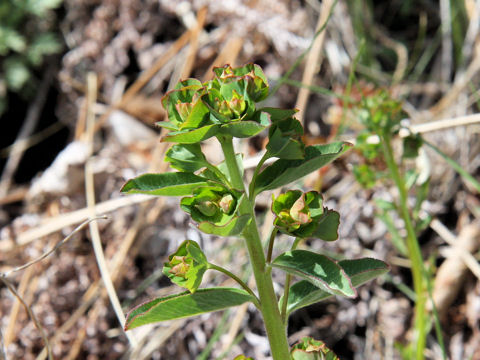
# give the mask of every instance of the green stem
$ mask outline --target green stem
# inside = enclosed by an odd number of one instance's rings
[[[270,154],[267,150],[257,165],[254,171],[251,182],[249,186],[249,198],[252,203],[255,199],[255,194],[254,194],[256,178],[262,166],[267,159],[270,158]]]
[[[287,273],[285,281],[284,293],[283,298],[282,308],[281,313],[282,321],[287,327],[287,308],[289,292],[290,284],[292,276],[290,276],[292,275]],[[295,250],[302,239],[298,237],[297,237],[294,242],[291,248],[291,251]]]
[[[267,257],[266,262],[269,263],[271,262],[272,258],[273,251],[273,247],[275,240],[276,235],[278,232],[278,230],[275,226],[272,230],[269,240],[268,244]]]
[[[244,202],[242,206],[239,210],[240,214],[249,214],[251,219],[244,229],[243,233],[250,258],[253,271],[260,300],[260,310],[262,314],[267,334],[270,344],[272,356],[274,360],[283,360],[290,359],[289,347],[286,334],[286,328],[281,320],[280,312],[278,306],[278,301],[274,291],[272,279],[266,265],[263,249],[256,222],[254,210],[254,203],[249,200]],[[236,159],[231,136],[219,136],[218,139],[220,141],[232,184],[235,188],[245,192],[245,187]]]
[[[207,163],[206,168],[213,172],[216,176],[223,180],[227,186],[232,187],[231,183],[230,182],[224,174],[215,166],[209,163]]]
[[[254,297],[256,302],[254,303],[256,307],[259,307],[260,303],[259,304],[259,300],[255,294],[245,282],[244,282],[238,277],[234,274],[228,270],[222,267],[216,265],[212,263],[208,263],[208,268],[211,269],[219,271],[228,276],[234,280],[244,289],[251,295]]]
[[[408,208],[407,201],[408,196],[405,184],[393,155],[393,150],[391,144],[391,139],[389,135],[383,135],[381,141],[386,162],[392,178],[397,186],[399,194],[400,215],[404,221],[407,233],[406,243],[408,251],[408,255],[411,261],[414,290],[416,294],[415,310],[416,350],[416,360],[424,360],[424,350],[426,346],[426,338],[427,334],[426,327],[426,303],[425,284],[423,276],[423,260],[420,248],[412,222]]]

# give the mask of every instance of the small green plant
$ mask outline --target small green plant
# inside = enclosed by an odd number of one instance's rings
[[[42,65],[45,57],[59,52],[62,47],[61,42],[55,33],[50,30],[53,10],[61,4],[62,0],[43,0],[15,1],[8,0],[0,2],[0,56],[3,60],[0,60],[0,115],[7,109],[7,90],[15,92],[27,98],[34,93],[35,86],[32,86],[32,70]]]
[[[256,104],[269,96],[267,79],[259,66],[249,64],[238,68],[227,66],[214,69],[215,76],[213,80],[203,83],[195,79],[182,81],[162,99],[169,121],[158,124],[169,131],[162,141],[175,143],[166,154],[166,161],[179,172],[156,174],[146,174],[130,180],[122,188],[122,193],[139,193],[163,196],[181,196],[180,207],[190,215],[202,232],[222,236],[235,236],[243,238],[256,282],[256,292],[228,269],[209,262],[198,244],[190,239],[183,242],[175,253],[169,256],[163,271],[172,281],[188,291],[149,301],[135,308],[127,315],[126,330],[150,323],[188,317],[251,302],[261,312],[274,359],[335,359],[334,355],[321,342],[305,339],[291,351],[287,339],[288,317],[293,311],[336,295],[352,298],[358,296],[355,287],[388,271],[388,265],[379,260],[369,258],[335,261],[324,255],[306,250],[296,249],[302,240],[310,238],[332,241],[338,238],[339,214],[325,207],[321,193],[290,190],[273,199],[272,210],[275,214],[274,229],[264,250],[260,237],[255,214],[255,199],[260,192],[281,188],[330,163],[350,148],[350,144],[342,142],[323,145],[305,146],[302,141],[303,129],[299,121],[294,118],[295,110],[260,107]],[[269,140],[265,154],[255,169],[251,183],[244,184],[243,157],[234,151],[233,138],[248,138],[258,134],[267,129]],[[212,287],[200,289],[203,274],[208,270],[216,270],[234,279],[241,288]],[[209,163],[202,152],[199,142],[215,136],[221,146],[225,161],[216,165]],[[294,238],[291,249],[272,259],[275,238],[278,230]],[[284,294],[280,297],[275,293],[271,273],[275,268],[285,272]],[[277,158],[271,165],[263,166],[266,159]],[[301,280],[292,284],[293,277]]]
[[[391,236],[392,243],[400,254],[410,259],[415,297],[414,326],[414,336],[408,347],[404,347],[399,344],[398,348],[405,359],[424,359],[424,352],[426,345],[426,338],[432,323],[432,318],[427,312],[426,306],[431,278],[424,266],[424,262],[417,236],[420,231],[424,230],[431,220],[429,216],[421,216],[421,206],[428,193],[429,183],[429,176],[418,169],[407,165],[408,160],[417,159],[423,142],[420,136],[411,134],[403,139],[401,154],[396,155],[393,149],[393,140],[401,128],[401,121],[404,116],[401,103],[395,100],[386,91],[380,90],[361,100],[356,107],[356,113],[366,129],[358,135],[356,148],[363,156],[365,162],[355,167],[354,172],[358,182],[365,187],[373,187],[378,180],[393,182],[398,191],[398,201],[387,201],[383,199],[376,199],[377,210],[377,216],[385,223]],[[400,217],[404,222],[406,233],[405,238],[394,224],[394,216]],[[415,194],[415,204],[411,209],[408,203],[409,191]],[[441,341],[441,332],[437,329],[438,333]]]

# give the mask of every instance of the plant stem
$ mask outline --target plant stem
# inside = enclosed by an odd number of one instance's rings
[[[408,196],[405,184],[393,155],[393,150],[391,144],[391,139],[388,134],[384,134],[381,139],[385,158],[392,178],[397,186],[399,193],[400,214],[405,223],[407,234],[406,243],[408,251],[408,255],[411,261],[414,290],[416,294],[415,311],[416,351],[416,355],[415,359],[420,360],[424,359],[424,350],[426,346],[426,338],[427,334],[426,327],[426,303],[425,284],[423,276],[423,260],[420,248],[411,219],[407,203]]]
[[[256,299],[256,301],[255,306],[259,307],[260,303],[259,304],[259,300],[255,294],[245,282],[244,282],[238,277],[234,274],[228,270],[222,267],[216,265],[212,263],[208,263],[208,268],[211,269],[219,271],[228,276],[234,280],[245,290]]]
[[[260,171],[262,166],[265,162],[266,160],[270,158],[270,154],[267,150],[258,163],[254,171],[251,182],[249,186],[249,197],[252,202],[255,200],[255,196],[254,192],[255,184],[257,176]]]
[[[282,318],[282,322],[287,326],[287,308],[289,292],[290,284],[292,275],[287,273],[285,281],[284,290],[283,300],[281,314]],[[295,250],[299,243],[302,239],[298,237],[297,237],[294,242],[291,248],[291,251]]]
[[[244,229],[243,233],[250,258],[260,300],[260,307],[271,349],[271,353],[274,360],[283,360],[290,359],[289,347],[286,334],[286,328],[281,320],[280,312],[278,306],[278,301],[274,291],[272,279],[266,265],[265,258],[261,241],[257,226],[254,210],[254,204],[249,198],[239,210],[240,214],[249,214],[251,219]],[[227,166],[232,184],[238,190],[245,192],[245,186],[239,169],[236,160],[231,136],[217,137],[221,144]]]
[[[269,263],[271,262],[272,258],[273,251],[273,247],[275,240],[276,235],[278,232],[278,230],[275,226],[272,230],[269,240],[268,244],[267,257],[266,262]]]

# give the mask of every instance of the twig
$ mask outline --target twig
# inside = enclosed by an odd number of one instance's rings
[[[308,55],[302,79],[302,83],[308,85],[312,85],[313,79],[315,73],[321,65],[321,51],[323,47],[325,36],[327,22],[336,3],[332,0],[327,0],[322,2],[321,12],[316,27],[316,32],[319,32],[323,27],[323,31],[321,31],[314,41],[313,45]],[[296,107],[300,111],[295,115],[301,123],[303,123],[305,110],[307,105],[308,99],[310,93],[309,89],[304,87],[300,89],[297,99]]]
[[[215,67],[221,66],[226,63],[234,66],[239,53],[243,45],[244,40],[239,37],[230,37],[224,47],[220,51],[217,56],[208,68],[202,77],[204,81],[210,80],[213,78],[213,74],[212,69]]]
[[[470,125],[480,123],[480,113],[476,113],[476,114],[444,119],[436,121],[433,121],[426,123],[411,125],[410,130],[414,133],[423,133],[436,131],[459,126]],[[408,135],[401,131],[399,136],[403,136]]]
[[[35,268],[31,267],[26,269],[23,273],[21,278],[17,287],[17,292],[23,297],[26,303],[31,303],[31,296],[27,296],[35,292],[36,286],[37,281],[32,282],[32,276],[34,273],[34,269]],[[4,343],[7,348],[14,340],[17,334],[15,329],[18,315],[21,309],[21,305],[20,301],[16,300],[13,304],[10,310],[10,314],[7,327],[5,331],[4,339]],[[26,294],[27,286],[29,294]]]
[[[0,360],[7,360],[6,354],[5,347],[3,339],[3,335],[0,327]]]
[[[122,328],[125,322],[125,317],[108,269],[102,247],[98,226],[95,222],[89,224],[93,248],[102,279],[108,294],[110,301]],[[88,103],[87,112],[87,138],[90,144],[90,153],[93,153],[93,138],[95,129],[95,116],[93,112],[93,106],[96,100],[97,82],[96,74],[89,73],[87,79],[87,99]],[[92,167],[92,158],[89,158],[85,165],[85,182],[87,206],[90,210],[92,216],[95,215],[95,198],[94,179]],[[136,342],[131,333],[125,333],[132,347],[136,347]]]
[[[437,219],[433,219],[429,226],[444,240],[451,246],[452,246],[459,255],[464,263],[477,278],[480,279],[480,265],[472,254],[457,245],[458,241],[457,237]]]
[[[75,234],[81,230],[87,225],[94,221],[101,219],[105,219],[109,218],[105,215],[100,216],[96,216],[85,221],[72,231],[69,235],[59,242],[50,250],[46,252],[38,258],[31,261],[25,264],[10,270],[4,273],[0,273],[0,277],[9,277],[12,273],[20,271],[26,268],[39,262],[47,257],[54,252],[61,246],[66,242],[70,240]]]
[[[417,124],[402,128],[399,132],[399,136],[403,138],[408,136],[412,133],[415,134],[419,134],[442,130],[455,127],[471,125],[480,123],[480,113],[476,113],[476,114],[444,119],[421,124]],[[373,144],[381,142],[377,135],[373,135],[367,138],[367,142]],[[348,142],[355,144],[356,140],[354,139],[349,139]]]
[[[46,347],[49,360],[53,360],[53,356],[51,351],[51,347],[47,336],[44,329],[31,309],[28,305],[18,293],[15,288],[6,277],[0,275],[0,280],[4,283],[11,293],[21,302],[25,309],[28,314],[34,323],[36,327],[40,333]]]
[[[452,41],[451,8],[450,0],[440,0],[440,7],[441,29],[442,36],[441,59],[441,66],[440,77],[443,83],[449,83],[452,67],[452,60],[453,46]]]
[[[30,148],[35,145],[64,128],[66,125],[60,122],[56,122],[48,127],[34,134],[30,137],[17,140],[14,144],[8,146],[0,150],[0,157],[4,157],[11,156],[22,153]]]
[[[190,38],[190,46],[189,46],[186,60],[182,70],[180,78],[183,79],[189,77],[193,68],[198,48],[199,38],[200,33],[204,26],[207,12],[207,6],[203,6],[198,12],[196,19],[196,24],[192,31]]]
[[[35,240],[60,230],[68,226],[74,225],[89,218],[91,210],[87,207],[69,213],[63,214],[35,228],[26,231],[18,235],[15,239],[16,244],[0,246],[0,251],[6,252],[12,250],[14,246],[23,246]],[[108,213],[116,210],[120,208],[152,200],[156,198],[155,196],[137,194],[126,197],[122,197],[110,200],[95,205],[95,213]]]

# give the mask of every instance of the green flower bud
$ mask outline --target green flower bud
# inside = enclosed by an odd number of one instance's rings
[[[222,197],[218,204],[223,213],[230,215],[234,209],[236,205],[236,201],[235,200],[231,194],[229,194]]]
[[[293,236],[302,238],[315,237],[327,241],[332,241],[338,239],[339,214],[336,212],[323,207],[323,200],[320,193],[313,191],[304,193],[298,190],[292,190],[280,195],[275,199],[273,196],[272,210],[276,216],[274,222],[274,226],[284,233]]]
[[[202,280],[203,274],[207,270],[208,264],[205,256],[197,243],[192,240],[185,240],[179,247],[175,253],[169,256],[169,261],[164,264],[163,273],[174,283],[189,290],[192,293],[196,291]]]
[[[200,212],[206,216],[214,216],[218,210],[218,207],[214,202],[210,201],[205,201],[194,204],[195,208],[199,210]]]
[[[316,192],[312,192],[304,193],[298,190],[293,190],[279,196],[277,199],[273,198],[272,210],[277,216],[273,224],[281,231],[292,236],[308,237],[314,232],[316,227],[315,220],[319,219],[323,213],[323,201],[321,195]]]
[[[193,220],[199,222],[207,221],[213,223],[218,223],[224,221],[233,214],[237,204],[235,197],[230,192],[226,192],[222,187],[203,187],[198,189],[197,189],[192,197],[187,197],[182,199],[180,205],[182,209],[191,215]]]

